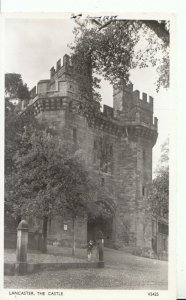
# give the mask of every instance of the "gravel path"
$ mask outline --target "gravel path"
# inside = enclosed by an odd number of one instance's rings
[[[166,262],[134,256],[117,250],[105,249],[105,269],[81,269],[53,271],[47,271],[18,277],[14,276],[5,276],[5,280],[4,284],[5,288],[26,288],[49,289],[63,289],[67,288],[82,289],[135,289],[147,289],[151,290],[162,289],[167,289],[167,281],[168,263]]]

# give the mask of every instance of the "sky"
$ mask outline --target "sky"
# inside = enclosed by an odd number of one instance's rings
[[[73,33],[74,23],[72,19],[43,19],[29,18],[21,18],[7,18],[5,24],[4,71],[6,73],[20,73],[25,83],[27,83],[30,89],[36,85],[39,80],[49,78],[49,71],[64,54],[71,54],[67,44],[73,43]],[[165,141],[169,135],[170,129],[170,103],[169,90],[161,89],[157,94],[155,83],[157,75],[155,70],[151,68],[137,70],[137,69],[131,71],[131,80],[134,85],[134,89],[138,89],[142,93],[143,91],[154,98],[154,114],[158,119],[158,130],[159,134],[157,142],[153,149],[153,170],[155,170],[159,160],[161,152],[161,146]],[[112,97],[113,91],[112,87],[104,80],[101,85],[102,104],[113,106],[113,102]]]

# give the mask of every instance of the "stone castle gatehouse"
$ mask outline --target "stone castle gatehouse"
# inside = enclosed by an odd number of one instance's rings
[[[99,222],[95,223],[89,223],[86,218],[77,220],[76,229],[77,244],[86,244],[88,238],[95,238],[97,231],[101,229],[104,235],[106,245],[114,245],[114,244],[144,247],[152,247],[152,222],[151,213],[146,210],[147,204],[148,189],[152,179],[152,149],[156,142],[157,138],[157,118],[153,118],[153,98],[143,92],[141,97],[138,90],[134,91],[132,85],[124,85],[113,89],[113,107],[104,105],[102,113],[98,106],[96,116],[90,121],[83,113],[81,109],[81,100],[78,93],[78,87],[72,76],[72,66],[70,62],[70,57],[66,54],[63,58],[63,63],[61,66],[61,60],[57,61],[56,70],[53,66],[50,71],[50,79],[38,81],[37,87],[32,89],[31,94],[32,98],[28,104],[23,107],[23,114],[32,113],[42,122],[47,126],[55,128],[61,138],[76,144],[77,148],[82,150],[87,168],[92,172],[92,176],[96,176],[113,201],[115,207],[115,211],[113,219],[106,223]],[[72,222],[68,217],[65,219],[58,218],[50,220],[49,224],[48,233],[49,239],[58,241],[62,244],[69,244],[72,240]]]

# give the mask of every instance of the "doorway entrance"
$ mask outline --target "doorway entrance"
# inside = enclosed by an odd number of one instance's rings
[[[88,220],[87,227],[87,241],[91,240],[96,241],[97,239],[98,233],[101,231],[103,235],[104,241],[105,246],[109,246],[111,244],[112,240],[112,219],[106,220],[100,218],[98,219],[92,220]]]

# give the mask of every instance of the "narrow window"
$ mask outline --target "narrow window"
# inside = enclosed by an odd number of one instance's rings
[[[96,140],[94,140],[93,147],[93,162],[95,163],[97,159],[97,144]]]
[[[142,195],[145,196],[145,187],[143,185],[142,190]]]
[[[166,251],[166,247],[167,249],[166,244],[166,239],[167,238],[163,237],[163,251]]]
[[[146,160],[146,153],[144,149],[143,151],[143,164],[145,164]]]
[[[76,143],[77,141],[77,129],[75,128],[73,128],[73,142]]]
[[[72,102],[70,102],[69,105],[69,111],[72,111]]]
[[[49,221],[49,227],[48,225],[49,234],[53,233],[52,232],[52,221],[50,216]]]

